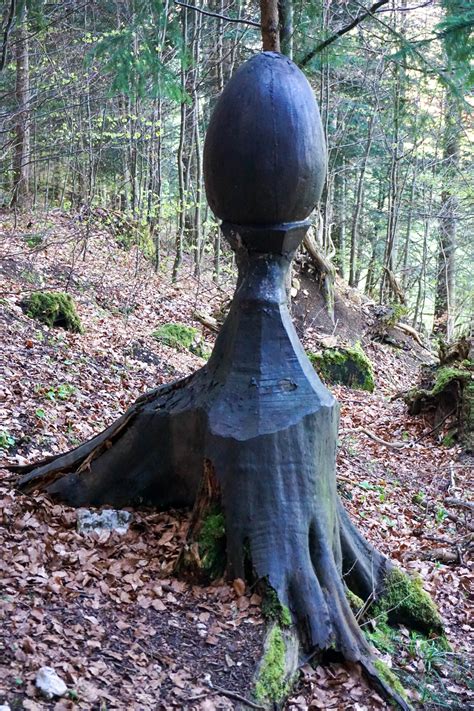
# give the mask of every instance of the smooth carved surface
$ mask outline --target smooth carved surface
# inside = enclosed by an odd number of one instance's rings
[[[207,131],[204,152],[204,167],[207,199],[215,215],[228,222],[243,225],[272,225],[306,219],[320,198],[326,172],[326,148],[318,109],[313,92],[304,75],[292,61],[279,53],[265,52],[253,57],[240,67],[227,84],[217,103]]]

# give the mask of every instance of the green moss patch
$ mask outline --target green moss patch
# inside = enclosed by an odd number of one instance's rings
[[[346,348],[330,348],[326,349],[321,353],[313,353],[309,352],[308,356],[313,366],[318,373],[327,383],[334,384],[342,384],[352,388],[366,390],[370,392],[374,390],[375,386],[374,375],[372,365],[359,343],[354,346]]]
[[[265,589],[262,596],[262,613],[266,620],[277,622],[281,627],[289,627],[292,623],[291,613],[288,607],[281,603],[275,590],[267,583],[265,583]]]
[[[164,344],[177,350],[187,350],[200,357],[206,358],[208,355],[202,344],[202,339],[197,329],[193,327],[177,323],[169,323],[161,326],[152,334],[155,339]]]
[[[211,581],[220,577],[224,574],[226,564],[226,541],[225,518],[223,513],[216,507],[206,514],[202,522],[197,539],[200,560],[202,568]]]
[[[407,700],[407,692],[393,671],[382,660],[378,659],[374,661],[374,666],[381,680],[386,684],[397,694],[402,698]]]
[[[58,292],[37,291],[32,293],[24,299],[21,305],[24,312],[29,316],[51,327],[59,327],[72,332],[80,333],[84,332],[73,300],[69,294]]]
[[[350,606],[352,610],[355,614],[359,613],[364,606],[364,602],[362,598],[361,598],[355,594],[350,590],[346,587],[346,596]]]
[[[378,622],[401,623],[405,624],[409,627],[428,633],[441,633],[443,628],[441,618],[435,604],[429,595],[423,590],[421,578],[412,577],[397,568],[392,568],[385,581],[385,591],[372,609],[373,615]]]
[[[290,690],[290,684],[286,678],[285,655],[285,643],[282,632],[279,626],[275,624],[268,635],[265,653],[259,671],[255,687],[255,696],[259,702],[266,702],[279,703],[287,696]]]

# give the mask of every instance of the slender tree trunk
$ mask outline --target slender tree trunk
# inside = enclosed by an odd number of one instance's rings
[[[357,186],[354,213],[351,231],[350,273],[349,278],[349,285],[353,287],[357,287],[356,272],[357,274],[357,260],[359,236],[358,232],[360,216],[363,205],[364,183],[368,160],[370,153],[372,143],[375,114],[372,114],[369,120],[368,125],[367,141]]]
[[[279,34],[281,48],[281,52],[293,60],[293,0],[278,0],[279,24],[280,27]]]
[[[263,51],[269,51],[280,52],[280,47],[279,24],[278,0],[260,0],[261,18],[261,28],[263,47]]]
[[[185,229],[186,207],[185,170],[184,152],[185,148],[186,124],[187,111],[185,102],[182,99],[180,114],[180,133],[178,151],[177,155],[178,169],[179,211],[178,229],[176,238],[175,255],[172,277],[172,281],[176,282],[181,264],[183,252],[183,245]],[[182,23],[182,32],[184,44],[186,45],[188,32],[187,29],[188,24],[187,17],[188,10],[184,8]],[[186,71],[182,62],[180,71],[181,83],[181,88],[184,94],[186,87]]]
[[[16,76],[16,84],[15,95],[17,107],[17,112],[15,128],[15,138],[13,162],[13,190],[12,205],[22,209],[28,207],[30,196],[29,190],[30,174],[30,90],[29,57],[28,52],[29,48],[26,13],[26,9],[18,27],[15,48]]]
[[[458,201],[453,183],[459,166],[460,152],[460,116],[456,98],[448,94],[445,104],[445,124],[443,142],[443,159],[444,173],[439,222],[439,244],[433,332],[444,336],[447,340],[451,340],[453,336],[454,304],[454,281],[456,238],[456,224]]]
[[[402,270],[401,282],[402,288],[405,292],[408,284],[408,267],[410,251],[411,236],[411,232],[413,217],[415,186],[417,175],[416,165],[414,165],[410,191],[407,222],[403,249],[402,264],[401,266]]]

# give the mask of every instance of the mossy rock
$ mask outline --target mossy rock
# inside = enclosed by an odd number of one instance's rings
[[[69,294],[58,292],[37,291],[32,293],[22,301],[21,306],[23,310],[28,316],[37,320],[45,324],[50,327],[60,328],[77,333],[82,333],[83,329],[73,300]]]
[[[342,384],[352,388],[365,390],[371,392],[375,389],[374,373],[371,362],[364,352],[359,343],[352,347],[342,348],[329,348],[320,353],[309,352],[308,356],[313,366],[323,380],[330,384]]]
[[[428,634],[435,633],[440,635],[443,631],[442,621],[437,608],[430,596],[423,588],[421,579],[417,577],[412,577],[397,568],[393,568],[388,574],[384,582],[384,592],[371,610],[372,616],[377,619],[377,623],[402,623],[410,628],[417,629]]]
[[[187,350],[196,355],[203,358],[209,357],[202,343],[202,339],[199,332],[196,328],[182,324],[176,323],[169,323],[161,326],[152,334],[155,339],[164,344],[177,350]]]

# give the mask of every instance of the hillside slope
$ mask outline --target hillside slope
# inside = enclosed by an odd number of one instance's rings
[[[14,490],[15,477],[3,469],[0,474],[0,540],[4,554],[0,603],[0,698],[15,708],[221,709],[237,707],[239,696],[246,696],[253,668],[261,652],[263,626],[258,596],[236,584],[197,588],[173,579],[172,568],[185,534],[188,515],[137,512],[126,536],[106,533],[90,538],[76,532],[76,512],[40,497],[23,496]],[[0,239],[2,400],[0,430],[7,463],[21,463],[70,448],[106,427],[143,391],[199,368],[205,361],[186,350],[174,350],[151,336],[163,324],[180,323],[202,328],[192,317],[196,309],[208,313],[231,293],[231,283],[218,289],[209,279],[195,280],[186,264],[177,286],[162,273],[157,275],[139,249],[125,250],[104,230],[89,230],[76,218],[58,212],[20,219],[15,227],[11,214],[0,215]],[[408,343],[404,351],[371,341],[368,332],[361,339],[375,369],[376,390],[372,394],[339,386],[333,388],[341,406],[341,429],[338,465],[339,488],[352,518],[377,547],[408,569],[419,573],[441,610],[453,651],[435,659],[435,648],[409,635],[392,662],[412,687],[412,701],[424,708],[465,708],[473,694],[467,688],[463,659],[472,647],[467,594],[473,576],[468,566],[466,542],[473,530],[469,510],[451,501],[467,500],[472,464],[457,448],[441,447],[428,422],[407,416],[403,402],[390,400],[394,393],[412,384],[424,355]],[[355,670],[337,663],[313,669],[307,665],[287,709],[326,708],[386,708]],[[83,335],[49,328],[23,314],[21,300],[34,290],[66,291],[73,296],[84,328]],[[37,697],[33,684],[36,670],[45,663],[55,667],[74,693],[56,704]],[[297,327],[306,348],[314,350],[327,330],[323,317],[305,321],[297,312]],[[353,301],[347,321],[363,326],[368,317]],[[212,333],[203,331],[204,347],[212,348]],[[350,340],[348,330],[339,339]]]

